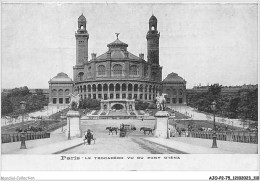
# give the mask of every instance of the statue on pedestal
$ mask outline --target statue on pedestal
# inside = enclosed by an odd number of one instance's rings
[[[166,102],[165,95],[166,95],[168,94],[163,94],[160,96],[158,92],[156,99],[156,101],[157,109],[161,111],[165,111],[166,107]]]
[[[72,110],[77,111],[79,106],[80,97],[79,94],[75,95],[71,93],[70,95],[69,93],[70,99],[69,107],[71,111]]]

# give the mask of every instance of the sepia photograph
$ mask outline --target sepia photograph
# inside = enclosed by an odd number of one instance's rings
[[[219,164],[221,168],[259,170],[258,156],[258,3],[103,3],[18,3],[1,2],[1,143],[2,169],[7,170],[27,169],[26,164],[32,170],[51,170],[66,162],[59,170],[78,169],[75,162],[87,164],[88,160],[102,160],[102,164],[94,163],[94,168],[89,165],[82,170],[185,170],[185,166],[177,167],[181,160],[190,166],[186,169],[192,170],[193,158],[197,166],[203,157],[215,160],[223,160]],[[144,165],[137,164],[104,166],[106,159],[107,163],[125,161],[131,157],[138,163],[144,158]],[[201,169],[206,169],[210,163],[203,163]],[[36,156],[42,160],[40,164],[35,160]],[[54,158],[52,166],[46,163]],[[169,159],[175,160],[176,164],[170,164]],[[229,158],[239,161],[229,163]],[[251,160],[252,165],[242,165]],[[23,165],[10,164],[14,161]],[[26,158],[32,161],[26,163]],[[222,166],[232,163],[232,166]]]

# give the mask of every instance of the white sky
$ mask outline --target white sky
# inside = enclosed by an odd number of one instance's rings
[[[72,79],[73,67],[76,62],[76,47],[75,32],[77,28],[77,19],[83,13],[87,20],[87,29],[90,36],[89,41],[89,59],[94,51],[97,56],[107,51],[107,45],[116,39],[115,33],[120,32],[119,39],[128,44],[128,51],[138,56],[140,52],[145,53],[145,60],[147,55],[146,45],[146,34],[148,30],[148,22],[152,13],[158,18],[158,29],[160,33],[160,64],[163,68],[163,79],[171,72],[177,73],[187,81],[187,89],[199,83],[203,85],[215,83],[226,85],[257,84],[257,69],[258,65],[257,54],[257,4],[152,4],[70,4],[66,3],[58,4],[52,3],[30,4],[2,4],[2,71],[2,88],[11,88],[25,86],[32,88],[48,88],[48,80],[61,72],[66,72]]]

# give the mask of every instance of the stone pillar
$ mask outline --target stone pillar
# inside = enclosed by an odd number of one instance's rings
[[[69,112],[68,110],[67,117],[67,124],[66,135],[68,138],[69,131],[70,129],[70,135],[71,139],[73,137],[82,137],[82,134],[80,122],[80,115],[78,111],[76,111],[70,110]]]
[[[166,111],[158,111],[155,115],[156,119],[155,126],[155,132],[154,136],[156,137],[163,138],[167,138],[167,133],[169,134],[167,130],[168,130],[168,126],[169,120],[168,121],[169,115],[170,114]]]

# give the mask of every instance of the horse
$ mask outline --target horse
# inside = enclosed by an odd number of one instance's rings
[[[76,103],[77,106],[75,107],[78,108],[79,107],[80,95],[79,94],[75,95],[71,93],[69,94],[70,98],[70,101],[69,106],[71,110],[72,108],[72,104],[73,102]]]
[[[156,101],[157,109],[163,111],[164,111],[166,107],[166,103],[165,96],[166,95],[168,94],[162,94],[161,97],[158,92],[156,99],[155,97]]]
[[[115,131],[117,136],[117,133],[118,129],[120,128],[114,127],[106,127],[106,130],[109,130],[109,136],[111,132],[113,136],[113,131]]]
[[[141,126],[140,131],[144,130],[143,131],[146,136],[146,132],[148,132],[148,136],[150,133],[153,134],[153,130],[150,128],[142,127]]]

